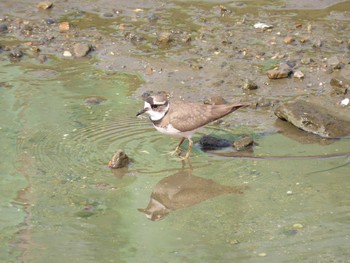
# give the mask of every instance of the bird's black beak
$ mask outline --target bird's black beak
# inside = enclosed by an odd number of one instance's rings
[[[138,116],[146,112],[147,110],[147,108],[145,108],[143,109],[136,114],[136,116]]]

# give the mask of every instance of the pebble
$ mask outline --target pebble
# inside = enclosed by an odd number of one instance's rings
[[[332,88],[331,95],[343,95],[347,94],[347,93],[350,88],[350,81],[344,78],[340,77],[335,77],[330,80],[330,84]]]
[[[169,44],[167,43],[171,42],[172,38],[172,34],[169,32],[163,32],[159,34],[158,39],[159,43],[164,44]]]
[[[295,72],[294,71],[293,77],[296,78],[300,79],[304,78],[304,73],[299,70]]]
[[[274,27],[271,25],[259,22],[255,24],[254,23],[254,28],[259,29],[269,29]]]
[[[91,46],[88,44],[82,43],[78,43],[74,45],[73,48],[75,56],[76,57],[83,57],[87,55],[90,51],[91,50]]]
[[[345,65],[341,62],[340,61],[337,56],[332,56],[334,57],[329,58],[327,62],[328,66],[332,69],[334,70],[338,70],[340,69]]]
[[[217,138],[210,135],[205,135],[200,139],[199,143],[204,151],[207,150],[213,150],[221,148],[228,147],[231,145],[231,142],[225,139]]]
[[[254,142],[252,138],[250,136],[246,136],[244,137],[243,137],[235,141],[234,140],[233,147],[237,150],[239,151],[244,150],[249,147],[253,146]]]
[[[72,57],[72,53],[71,52],[66,50],[66,51],[63,52],[63,56],[66,57]]]
[[[10,56],[14,58],[21,58],[23,56],[23,52],[21,50],[14,48],[16,49],[14,49],[10,52]]]
[[[285,42],[283,43],[290,44],[292,43],[296,40],[292,37],[288,36],[286,37],[285,37],[283,41]]]
[[[49,9],[53,7],[53,3],[49,2],[39,2],[37,5],[38,8],[44,10],[45,10]]]
[[[243,86],[243,90],[253,90],[258,89],[258,85],[256,83],[249,79],[247,79],[244,84]]]
[[[287,190],[287,195],[292,195],[293,193],[293,192],[289,190],[288,192]]]
[[[342,106],[348,106],[350,101],[350,99],[348,98],[346,98],[342,100],[341,103]]]
[[[85,98],[84,103],[87,105],[98,105],[106,101],[107,99],[103,97],[97,96],[93,96]]]
[[[62,33],[68,32],[70,28],[70,26],[69,22],[63,22],[59,23],[59,31]]]
[[[5,23],[1,23],[0,26],[0,33],[4,33],[8,31],[8,27]]]
[[[300,229],[304,227],[303,225],[299,223],[295,223],[295,225],[294,223],[292,227],[298,229]]]
[[[212,96],[209,100],[205,100],[204,103],[204,104],[217,105],[222,105],[227,103],[227,102],[222,96],[216,95],[217,96]]]
[[[116,151],[116,152],[113,156],[111,160],[109,161],[108,166],[113,169],[116,169],[128,166],[128,165],[130,161],[128,155],[122,150],[120,149]]]
[[[318,39],[313,42],[313,46],[314,48],[318,48],[322,47],[323,43],[322,40]]]
[[[291,71],[279,70],[269,70],[267,73],[269,79],[278,79],[287,78],[289,76],[290,72]]]
[[[265,253],[259,253],[258,256],[262,257],[266,257],[268,255]]]

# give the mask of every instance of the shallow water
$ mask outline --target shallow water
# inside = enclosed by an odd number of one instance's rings
[[[143,82],[137,75],[126,72],[101,72],[83,60],[53,61],[44,67],[34,64],[1,62],[1,123],[0,127],[1,157],[0,225],[1,229],[0,262],[143,262],[147,261],[160,262],[307,262],[348,262],[350,255],[348,247],[350,237],[349,216],[350,207],[349,156],[339,156],[332,158],[308,158],[315,155],[333,155],[349,152],[350,139],[339,140],[329,145],[301,144],[280,134],[258,135],[243,125],[234,130],[212,125],[194,137],[210,133],[233,139],[243,133],[252,133],[258,145],[254,148],[256,159],[221,157],[216,153],[203,153],[197,145],[193,150],[191,161],[184,163],[164,153],[174,148],[178,140],[158,134],[147,120],[134,117],[143,102],[132,98],[132,92]],[[147,207],[152,191],[156,192],[164,178],[168,179],[163,195],[170,196],[167,204],[175,207],[161,221],[151,221],[138,209]],[[107,162],[118,148],[124,149],[133,159],[128,169],[119,171],[108,170]],[[105,97],[107,101],[100,105],[89,106],[84,104],[84,98],[94,95]],[[187,183],[181,181],[181,176],[190,183],[188,191],[178,191]],[[208,196],[205,188],[211,185],[218,191]],[[183,206],[174,203],[197,197],[197,202],[184,202]],[[270,156],[292,156],[292,158],[264,158]],[[241,189],[242,194],[222,189]]]

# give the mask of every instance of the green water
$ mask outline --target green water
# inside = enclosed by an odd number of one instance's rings
[[[176,146],[177,140],[157,133],[146,119],[139,119],[134,116],[143,102],[132,97],[133,92],[142,82],[137,75],[126,72],[100,72],[83,60],[75,61],[52,61],[45,65],[1,63],[0,112],[1,169],[0,200],[0,262],[332,262],[348,262],[350,255],[348,247],[350,236],[350,167],[348,157],[285,159],[249,159],[225,158],[201,152],[197,146],[193,149],[191,162],[183,163],[166,154]],[[223,193],[171,212],[160,221],[151,221],[137,209],[147,207],[152,192],[163,178],[175,178],[180,173],[186,179],[190,177],[221,187],[246,187],[242,194]],[[290,156],[303,156],[341,153],[350,150],[350,141],[345,139],[326,145],[304,145],[278,134],[263,136],[254,134],[257,144],[255,155]],[[127,171],[112,171],[106,167],[115,150],[123,148],[133,160]],[[227,136],[238,136],[237,131],[253,132],[247,127],[239,127],[238,131],[209,127],[201,133],[222,133]],[[91,106],[85,105],[84,99],[89,96],[101,96],[108,99],[104,104]],[[205,195],[205,190],[197,189],[198,193]],[[176,191],[178,181],[171,186]]]

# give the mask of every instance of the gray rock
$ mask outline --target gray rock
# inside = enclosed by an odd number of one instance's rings
[[[83,43],[78,43],[76,44],[75,44],[73,48],[75,56],[76,57],[83,57],[87,55],[90,51],[91,49],[91,45]]]
[[[213,136],[209,135],[206,135],[201,138],[199,142],[202,148],[202,150],[213,150],[231,146],[231,142],[225,139],[217,138]]]
[[[120,150],[117,150],[115,154],[114,154],[112,158],[109,162],[108,166],[113,169],[117,169],[119,168],[126,167],[129,163],[129,158],[123,150],[119,149]]]
[[[332,87],[331,95],[345,95],[348,91],[350,87],[350,80],[344,79],[346,78],[339,77],[335,77],[330,80],[330,84]]]
[[[205,104],[216,105],[222,105],[227,103],[225,99],[221,96],[215,95],[217,96],[212,96],[211,98],[204,101]]]
[[[258,89],[258,85],[256,83],[249,79],[247,79],[243,85],[243,90],[253,90]]]
[[[1,23],[0,26],[0,33],[4,33],[8,31],[8,28],[6,24],[5,23]]]
[[[344,63],[343,63],[339,60],[337,56],[332,56],[334,57],[329,58],[327,62],[329,68],[333,70],[338,70],[344,67]]]
[[[268,78],[271,79],[275,79],[288,78],[290,74],[294,73],[293,72],[291,68],[288,65],[284,64],[280,66],[278,70],[271,70],[267,71]]]
[[[305,131],[327,138],[332,138],[345,136],[350,135],[350,119],[347,119],[332,111],[330,107],[327,108],[318,104],[314,103],[304,100],[297,100],[287,103],[283,104],[276,108],[275,115],[279,118],[287,121],[291,123],[295,126]]]

